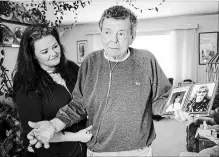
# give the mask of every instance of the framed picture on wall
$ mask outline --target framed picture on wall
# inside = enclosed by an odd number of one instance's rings
[[[77,41],[77,61],[78,63],[82,63],[82,62],[85,57],[87,49],[87,40],[79,40],[81,41]]]
[[[203,33],[199,33],[199,63],[200,65],[204,65],[208,63],[213,56],[217,53],[218,53],[218,32],[201,32]]]

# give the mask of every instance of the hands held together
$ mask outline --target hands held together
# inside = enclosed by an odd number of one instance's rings
[[[61,132],[56,132],[56,129],[50,121],[41,121],[39,122],[33,123],[35,122],[28,122],[28,125],[33,129],[32,131],[28,133],[27,138],[31,141],[29,141],[31,145],[35,145],[36,148],[40,148],[43,144],[44,146],[44,148],[49,148],[49,143],[54,142],[76,141],[87,142],[92,138],[92,134],[90,132],[92,126],[86,127],[88,128],[83,129],[76,133],[65,132],[67,133],[65,134],[64,134]]]

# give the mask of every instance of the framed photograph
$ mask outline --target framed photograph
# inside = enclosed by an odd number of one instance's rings
[[[188,95],[190,90],[192,86],[190,85],[186,85],[188,86],[185,86],[173,88],[170,94],[166,104],[166,113],[162,116],[170,116],[170,118],[173,114],[174,116],[174,111],[182,109],[187,99],[187,95]]]
[[[199,63],[200,65],[204,65],[208,63],[211,58],[217,53],[218,53],[218,32],[206,32],[202,33],[199,33]]]
[[[188,98],[188,101],[182,109],[189,113],[192,114],[209,115],[209,113],[212,107],[217,89],[218,83],[216,82],[207,82],[209,83],[198,84],[194,84],[191,90],[190,94]]]
[[[81,41],[77,41],[77,61],[78,63],[82,63],[82,62],[85,57],[87,49],[87,40],[79,40]]]

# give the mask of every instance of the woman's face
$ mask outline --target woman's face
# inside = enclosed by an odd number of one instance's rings
[[[180,99],[180,96],[177,96],[175,99],[175,103],[179,103]]]
[[[46,71],[53,71],[55,70],[55,66],[59,64],[60,63],[61,53],[61,49],[57,41],[54,36],[50,35],[47,35],[36,41],[35,40],[34,46],[35,50],[35,54],[36,58],[42,69],[43,69]]]
[[[197,93],[196,102],[199,102],[203,100],[207,93],[207,90],[203,88],[201,90],[200,88],[198,92]]]

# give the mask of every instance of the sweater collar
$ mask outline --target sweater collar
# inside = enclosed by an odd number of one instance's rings
[[[121,62],[127,59],[130,55],[130,50],[128,48],[126,56],[122,59],[120,60],[114,60],[110,59],[106,54],[104,50],[104,57],[108,60],[114,62]]]

